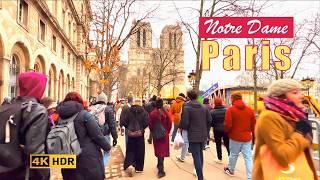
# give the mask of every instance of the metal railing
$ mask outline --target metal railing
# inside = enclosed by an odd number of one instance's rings
[[[320,152],[319,148],[320,142],[320,119],[313,117],[309,117],[309,120],[312,126],[312,130],[313,140],[312,144],[313,154],[313,159],[318,162],[316,166],[316,168],[318,176],[320,176]]]

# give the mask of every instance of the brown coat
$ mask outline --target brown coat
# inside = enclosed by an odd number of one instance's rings
[[[294,161],[302,151],[304,151],[307,159],[312,170],[314,174],[315,179],[317,179],[315,168],[312,159],[309,149],[311,145],[309,141],[304,136],[299,133],[295,132],[295,124],[293,120],[289,117],[280,115],[281,114],[268,110],[261,113],[256,125],[255,132],[256,137],[255,141],[256,147],[254,157],[254,163],[252,179],[257,180],[263,180],[264,178],[262,170],[261,161],[259,155],[260,147],[265,144],[268,146],[272,153],[272,154],[279,164],[283,166],[288,166],[289,163]]]

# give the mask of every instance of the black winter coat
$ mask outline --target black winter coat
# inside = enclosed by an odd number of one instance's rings
[[[102,155],[101,148],[105,151],[109,151],[111,148],[111,146],[103,135],[97,123],[94,118],[94,116],[87,112],[83,110],[83,107],[80,103],[73,101],[62,102],[57,108],[57,111],[62,121],[70,117],[79,112],[80,112],[74,121],[75,128],[78,139],[82,150],[81,154],[77,158],[77,169],[62,169],[62,172],[64,180],[84,180],[91,179],[104,180],[104,170],[103,159]]]
[[[224,130],[224,121],[226,109],[224,106],[218,106],[216,107],[212,110],[210,112],[212,119],[212,123],[211,125],[214,129],[214,131],[218,131],[223,132]]]
[[[188,138],[189,142],[200,142],[202,143],[206,141],[208,136],[207,133],[208,128],[211,124],[211,117],[209,112],[207,108],[204,106],[200,104],[195,100],[191,101],[184,104],[182,112],[181,119],[179,126],[179,128],[183,129],[188,131]]]
[[[137,131],[139,129],[135,129],[136,125],[135,127],[136,120],[139,124],[140,130],[144,131],[145,128],[148,127],[149,121],[149,116],[147,112],[148,111],[145,111],[143,107],[138,105],[133,105],[129,108],[124,109],[122,116],[122,118],[120,118],[120,126],[124,126],[125,128],[133,131]]]

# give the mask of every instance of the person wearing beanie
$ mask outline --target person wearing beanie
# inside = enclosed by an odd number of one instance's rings
[[[188,139],[190,150],[191,151],[198,180],[204,180],[203,173],[203,145],[206,141],[208,136],[207,133],[208,126],[212,125],[211,124],[211,118],[210,113],[207,108],[206,108],[201,104],[197,101],[198,94],[195,90],[191,90],[186,93],[189,98],[191,100],[183,105],[181,119],[179,126],[179,132],[186,130],[188,135]]]
[[[0,151],[0,157],[1,161],[0,166],[0,179],[33,179],[50,180],[50,169],[28,169],[30,156],[32,154],[45,154],[45,142],[47,134],[48,122],[48,117],[46,108],[38,103],[43,96],[45,91],[47,80],[46,76],[43,74],[35,72],[26,72],[20,74],[18,78],[19,90],[19,96],[13,100],[11,104],[5,105],[0,107],[0,120],[6,120],[10,119],[10,116],[14,114],[20,114],[17,118],[13,118],[12,122],[17,128],[11,128],[15,131],[9,135],[5,142],[0,142],[1,146]],[[20,141],[20,138],[16,139],[18,137],[13,134],[19,134],[19,137],[23,137],[23,141]],[[29,172],[29,177],[25,177],[27,169]],[[1,126],[1,131],[6,129],[5,126]],[[5,123],[0,123],[1,124],[7,124]]]
[[[222,164],[222,147],[221,149],[222,144],[222,140],[223,138],[223,143],[227,150],[228,154],[228,156],[230,155],[229,148],[229,138],[227,133],[225,133],[224,128],[224,122],[226,109],[225,106],[222,105],[222,101],[221,98],[217,97],[215,97],[214,100],[214,109],[210,111],[211,116],[212,118],[212,122],[211,127],[213,127],[214,139],[215,140],[217,156],[216,163]]]
[[[177,96],[173,103],[170,109],[170,114],[172,114],[173,118],[174,129],[173,130],[171,140],[171,144],[173,144],[175,138],[179,123],[180,123],[181,117],[182,108],[185,101],[185,95],[182,93],[180,93],[178,97]]]
[[[240,152],[242,152],[245,162],[246,169],[247,179],[252,179],[252,169],[253,163],[251,146],[252,148],[252,142],[255,126],[256,120],[254,111],[249,107],[242,101],[242,96],[240,92],[233,92],[231,95],[232,106],[228,108],[225,114],[224,127],[224,131],[228,134],[229,138],[229,148],[230,152],[229,161],[228,165],[224,169],[225,173],[231,176],[234,175],[236,163]]]
[[[110,134],[111,134],[113,139],[112,144],[114,146],[116,146],[118,137],[117,130],[117,125],[115,120],[115,116],[113,108],[109,106],[107,106],[108,99],[107,95],[103,92],[100,92],[96,98],[96,103],[89,107],[90,113],[95,115],[100,122],[102,121],[103,122],[104,120],[104,125],[101,127],[103,134],[107,139],[110,143],[111,142],[110,138]],[[104,151],[104,165],[106,166],[108,163],[109,157],[109,153],[108,151]],[[99,114],[102,113],[102,116]]]
[[[295,178],[300,179],[317,179],[317,175],[311,154],[310,153],[312,142],[312,128],[307,119],[304,109],[305,108],[302,102],[304,97],[301,89],[301,85],[298,81],[291,79],[282,79],[272,82],[267,91],[267,95],[264,99],[266,110],[262,111],[257,122],[255,133],[256,145],[254,156],[253,179],[263,179],[278,178],[269,176],[273,175],[268,172],[264,171],[271,167],[267,164],[262,153],[262,148],[272,152],[272,157],[276,163],[283,167],[288,167],[288,165],[294,162],[299,156],[304,155],[303,160],[308,166],[303,166],[303,176]]]
[[[169,134],[171,130],[172,126],[172,122],[171,120],[168,112],[164,110],[163,105],[164,104],[162,99],[158,98],[155,103],[155,109],[150,113],[150,117],[149,128],[151,132],[151,135],[154,131],[158,130],[157,128],[159,121],[162,126],[165,130],[166,131],[165,136],[159,139],[153,139],[154,150],[155,156],[156,156],[158,161],[157,165],[158,171],[158,178],[163,178],[166,174],[164,170],[164,158],[170,156],[169,138]]]
[[[133,176],[135,172],[142,172],[144,168],[145,150],[145,142],[144,133],[146,128],[148,127],[149,121],[148,113],[144,109],[142,106],[142,99],[132,99],[132,106],[128,107],[127,113],[120,121],[120,126],[125,127],[127,136],[127,142],[125,158],[124,163],[124,169],[130,178]]]

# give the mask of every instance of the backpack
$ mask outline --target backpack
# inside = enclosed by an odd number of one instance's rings
[[[0,173],[7,172],[17,168],[24,165],[25,159],[22,146],[19,144],[22,144],[19,137],[19,133],[21,124],[22,116],[22,109],[27,109],[27,112],[31,112],[32,101],[26,102],[16,101],[11,104],[5,104],[0,106]]]
[[[152,132],[152,135],[153,139],[157,140],[160,139],[164,138],[166,134],[166,130],[163,126],[161,122],[162,112],[160,112],[158,119]]]
[[[132,113],[129,109],[129,113],[130,113],[133,115],[128,117],[133,117],[133,118],[129,120],[128,131],[128,136],[131,137],[139,137],[143,136],[143,131],[137,118],[138,114],[136,113]]]
[[[61,120],[63,119],[60,118],[57,125],[51,129],[47,137],[46,142],[47,146],[47,150],[49,154],[72,154],[79,155],[81,152],[81,148],[76,134],[74,125],[74,121],[78,116],[80,114],[86,111],[82,111],[66,119]]]
[[[100,127],[104,126],[105,122],[105,113],[106,105],[100,104],[96,104],[98,105],[94,105],[90,107],[90,113],[94,116],[97,121],[97,122]]]

